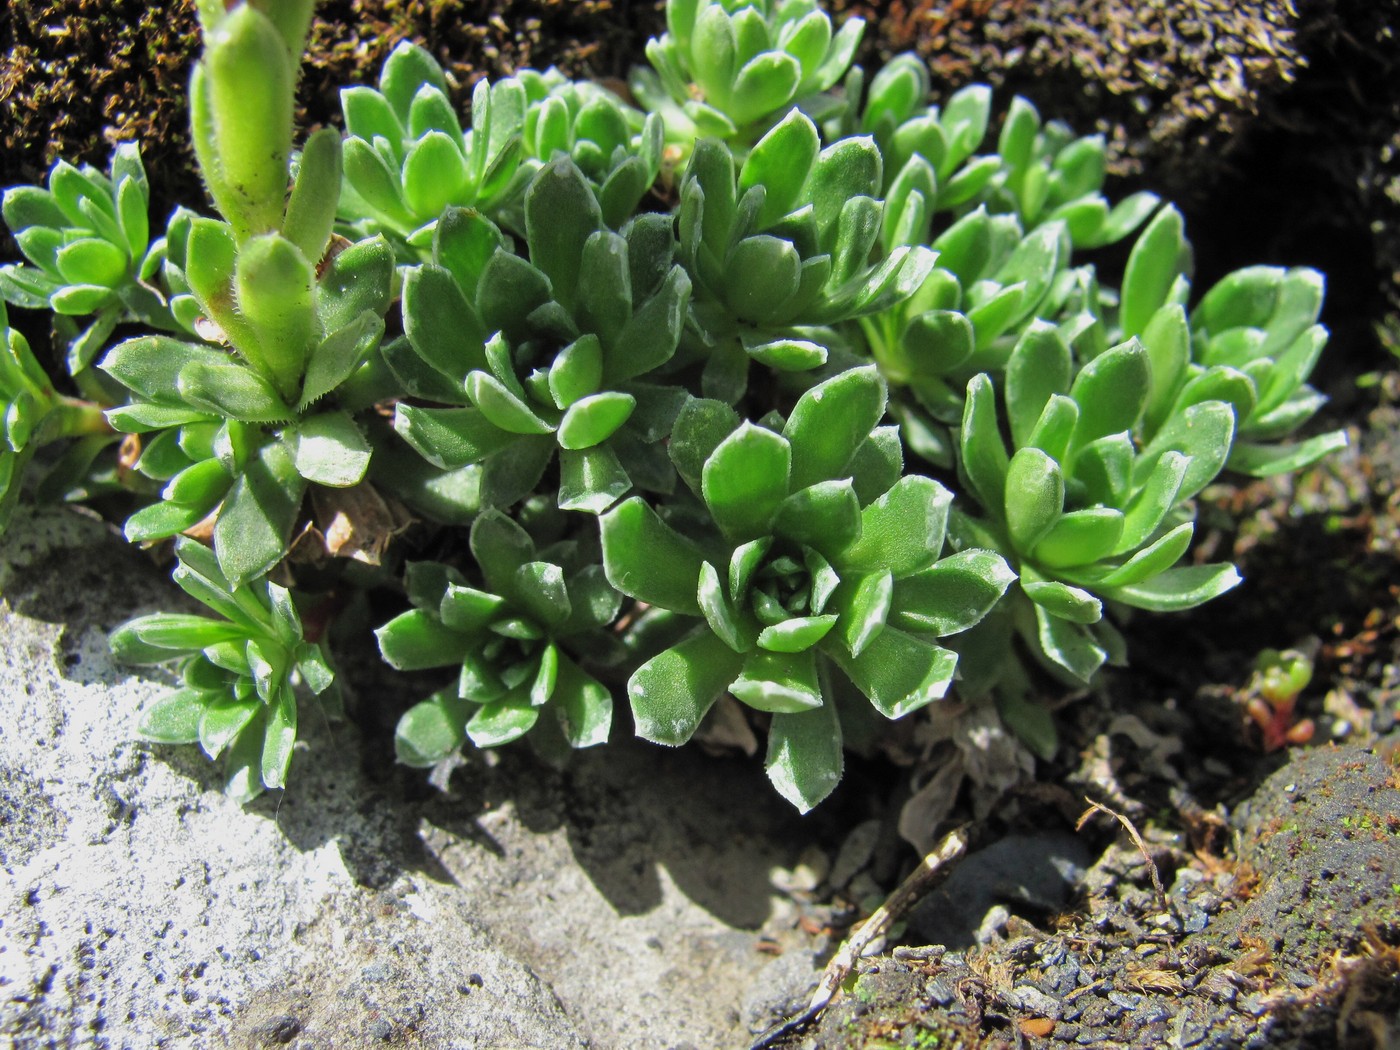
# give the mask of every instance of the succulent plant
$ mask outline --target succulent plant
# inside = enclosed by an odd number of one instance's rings
[[[1001,557],[988,550],[970,550],[939,560],[951,495],[940,483],[917,475],[903,476],[897,435],[878,425],[885,409],[885,387],[875,368],[850,369],[806,391],[783,426],[743,422],[721,401],[692,400],[672,434],[671,454],[679,472],[699,499],[697,535],[685,535],[637,496],[608,512],[601,520],[604,564],[611,584],[638,601],[700,621],[683,640],[642,664],[630,677],[628,692],[640,736],[673,746],[688,741],[713,702],[726,691],[748,707],[771,714],[767,769],[776,788],[803,812],[820,802],[840,779],[842,763],[840,717],[832,677],[839,676],[889,719],[899,718],[943,696],[952,682],[957,657],[934,640],[972,627],[996,603],[1014,577]]]
[[[622,598],[608,584],[596,562],[585,560],[574,569],[549,561],[522,527],[498,511],[485,511],[472,524],[469,544],[486,589],[473,587],[459,571],[440,563],[422,562],[409,565],[404,582],[413,607],[376,631],[384,659],[400,671],[459,665],[459,681],[410,709],[399,722],[395,740],[399,759],[412,766],[431,766],[458,750],[468,738],[478,748],[507,744],[534,729],[547,707],[550,715],[539,732],[576,749],[606,743],[611,723],[612,693],[579,666],[566,647],[583,652],[617,616]],[[552,552],[563,561],[580,562],[576,545]]]
[[[265,790],[285,787],[297,733],[298,717],[297,685],[324,697],[334,714],[341,707],[332,669],[320,645],[306,639],[300,615],[288,590],[265,579],[235,586],[222,572],[211,551],[191,539],[181,538],[175,544],[177,563],[172,579],[188,594],[212,610],[218,617],[157,613],[127,622],[111,633],[114,654],[126,663],[155,664],[178,659],[183,685],[154,703],[142,716],[140,731],[148,741],[171,744],[198,743],[212,760],[224,756],[227,794],[246,802]]]
[[[114,633],[118,654],[141,663],[178,659],[187,685],[146,713],[145,733],[227,756],[228,788],[239,799],[284,784],[295,735],[298,681],[334,699],[320,638],[328,620],[350,631],[369,607],[399,602],[376,633],[383,658],[400,671],[451,669],[455,679],[398,714],[397,757],[419,767],[524,737],[551,761],[606,740],[623,682],[639,734],[670,746],[690,740],[717,702],[767,735],[769,778],[799,810],[816,806],[841,779],[843,749],[955,692],[1046,756],[1057,746],[1047,691],[1091,685],[1101,665],[1129,658],[1116,625],[1129,613],[1186,610],[1238,584],[1234,566],[1201,563],[1191,549],[1197,494],[1233,471],[1258,476],[1298,469],[1342,445],[1343,433],[1297,436],[1324,401],[1308,381],[1324,345],[1321,276],[1310,270],[1251,266],[1196,297],[1182,216],[1147,193],[1109,203],[1102,138],[1077,137],[1018,98],[998,117],[986,85],[931,99],[929,69],[905,54],[868,77],[851,61],[863,28],[857,18],[836,30],[815,0],[667,0],[667,30],[631,78],[631,100],[548,68],[476,84],[464,116],[431,54],[405,41],[387,59],[377,84],[343,91],[346,133],[321,128],[297,143],[292,99],[313,0],[199,3],[206,47],[191,80],[192,139],[216,215],[179,207],[151,241],[145,177],[134,145],[118,147],[109,174],[58,164],[47,186],[7,190],[3,210],[29,262],[0,268],[0,298],[53,311],[64,371],[50,374],[0,313],[0,526],[25,491],[124,513],[127,538],[176,557],[175,580],[220,617],[155,614]],[[1125,266],[1084,252],[1135,235]],[[317,614],[304,632],[292,590]],[[44,475],[20,477],[43,446]]]
[[[629,83],[635,96],[664,119],[668,138],[679,145],[684,156],[698,139],[714,138],[742,148],[750,145],[796,105],[813,109],[819,118],[837,102],[818,98],[843,79],[863,34],[864,20],[852,17],[837,31],[815,0],[667,0],[667,32],[647,44],[646,55],[653,69],[635,68]]]

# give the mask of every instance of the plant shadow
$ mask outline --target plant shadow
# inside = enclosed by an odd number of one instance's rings
[[[524,879],[528,863],[559,864],[559,853],[521,843],[530,839],[566,843],[568,855],[618,916],[644,915],[663,905],[666,879],[691,902],[732,928],[753,931],[771,914],[773,868],[791,865],[805,846],[831,828],[832,816],[801,817],[768,785],[758,760],[710,758],[691,748],[674,751],[631,740],[624,710],[609,747],[577,753],[563,771],[541,763],[525,746],[468,755],[444,780],[394,764],[393,723],[421,694],[413,676],[396,675],[378,661],[371,645],[338,656],[352,717],[332,723],[315,704],[304,704],[289,789],[260,796],[245,811],[274,821],[290,843],[303,852],[335,842],[352,878],[363,887],[382,890],[406,872],[457,885],[480,867]],[[151,684],[151,698],[178,681],[169,669],[116,667],[106,652],[106,634],[128,618],[161,609],[202,612],[165,578],[161,567],[99,522],[61,510],[39,509],[20,516],[7,537],[0,596],[18,615],[60,626],[51,656],[65,680],[97,690],[137,675]],[[192,781],[200,793],[221,791],[220,770],[193,747],[142,745],[157,760]],[[555,871],[533,872],[546,884]]]

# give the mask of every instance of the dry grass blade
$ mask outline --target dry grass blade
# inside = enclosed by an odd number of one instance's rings
[[[867,948],[878,939],[902,916],[948,874],[949,867],[965,854],[968,844],[967,828],[963,827],[949,832],[885,901],[844,943],[828,964],[806,1009],[800,1014],[770,1029],[752,1045],[752,1050],[772,1046],[780,1038],[799,1029],[814,1020],[834,998],[836,992]]]
[[[1085,796],[1085,801],[1091,806],[1079,819],[1076,825],[1076,831],[1080,831],[1095,812],[1102,812],[1117,820],[1126,830],[1143,857],[1149,871],[1159,905],[1165,910],[1167,906],[1167,900],[1157,867],[1151,856],[1143,839],[1133,823],[1125,816]]]

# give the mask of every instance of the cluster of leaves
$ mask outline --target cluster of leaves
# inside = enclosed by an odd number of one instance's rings
[[[773,785],[803,811],[819,803],[841,778],[843,749],[949,693],[995,698],[1007,723],[1036,751],[1054,750],[1054,723],[1033,697],[1047,678],[1079,686],[1126,653],[1114,621],[1125,609],[1188,610],[1237,584],[1235,568],[1190,559],[1195,496],[1226,469],[1260,476],[1305,466],[1341,444],[1340,433],[1290,441],[1323,401],[1306,382],[1324,344],[1321,277],[1312,271],[1250,267],[1194,298],[1181,215],[1148,193],[1107,201],[1103,140],[1077,137],[1018,98],[998,121],[985,86],[930,104],[927,68],[902,55],[869,79],[851,63],[862,23],[836,29],[814,0],[668,0],[666,30],[632,78],[633,103],[550,70],[478,83],[466,122],[450,105],[444,73],[424,50],[404,43],[386,61],[378,85],[343,92],[346,132],[315,131],[295,151],[291,98],[313,0],[200,4],[206,47],[190,83],[193,139],[217,218],[179,208],[153,240],[137,150],[119,147],[109,174],[58,164],[47,186],[7,190],[3,211],[28,262],[0,269],[0,295],[22,307],[51,309],[68,376],[53,384],[17,334],[4,330],[0,512],[13,505],[20,471],[40,444],[89,442],[45,492],[91,494],[117,433],[126,435],[116,482],[141,503],[124,525],[133,543],[175,542],[177,583],[222,619],[157,613],[120,628],[113,644],[133,661],[179,659],[186,686],[147,712],[143,732],[227,756],[230,790],[241,799],[284,783],[296,735],[296,685],[333,697],[326,655],[305,638],[296,604],[317,597],[318,633],[331,596],[369,586],[394,592],[406,608],[375,632],[385,661],[401,670],[456,668],[455,677],[401,717],[396,753],[413,766],[525,737],[550,759],[609,738],[615,696],[626,695],[640,736],[681,745],[727,694],[766,732]],[[349,548],[373,566],[305,562],[302,539],[327,528],[326,505],[342,526],[386,533]],[[1093,251],[1136,234],[1118,289],[1102,283]],[[415,516],[408,541],[390,545],[388,521]]]

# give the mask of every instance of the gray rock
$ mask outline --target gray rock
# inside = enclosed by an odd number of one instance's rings
[[[1009,836],[975,853],[958,865],[944,884],[929,895],[913,910],[908,921],[911,934],[931,943],[960,948],[976,943],[979,924],[995,905],[1029,908],[1033,913],[1051,913],[1064,906],[1091,859],[1088,850],[1076,836],[1063,833]]]
[[[1216,919],[1219,934],[1258,937],[1274,949],[1280,970],[1317,971],[1322,958],[1340,946],[1355,951],[1367,925],[1382,926],[1395,918],[1395,887],[1400,883],[1400,794],[1393,768],[1382,755],[1357,745],[1299,750],[1286,766],[1271,775],[1235,817],[1243,836],[1241,855],[1261,876],[1260,888],[1243,906]],[[1317,930],[1329,931],[1329,937],[1320,941]]]
[[[522,755],[466,762],[443,795],[388,764],[389,737],[362,739],[354,723],[329,724],[306,706],[289,790],[240,808],[218,793],[218,773],[195,749],[154,747],[135,741],[139,711],[172,685],[167,670],[113,667],[105,634],[128,616],[181,606],[179,593],[142,556],[98,524],[58,511],[14,522],[0,549],[0,939],[0,1045],[147,1048],[198,1046],[331,1048],[400,1043],[432,1048],[545,1048],[736,1045],[747,1040],[735,1007],[766,960],[753,947],[773,901],[769,872],[801,849],[801,824],[767,788],[760,768],[636,745],[584,757],[565,775],[546,770]],[[368,667],[342,674],[351,691],[374,696],[388,723],[415,698],[381,691]],[[805,934],[765,931],[796,950]]]
[[[771,961],[757,976],[741,1007],[742,1019],[748,1030],[756,1035],[804,1011],[816,987],[821,972],[815,956],[806,952],[797,951],[787,953]]]

